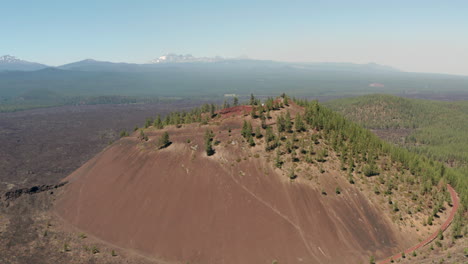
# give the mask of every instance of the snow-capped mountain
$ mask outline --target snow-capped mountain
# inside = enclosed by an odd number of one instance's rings
[[[15,63],[22,62],[21,60],[14,56],[9,55],[5,55],[1,57],[0,58],[0,63]]]
[[[43,69],[48,67],[49,66],[45,65],[37,63],[25,61],[17,58],[17,57],[9,55],[5,55],[0,57],[0,71],[31,71]]]
[[[149,62],[150,64],[167,63],[183,63],[204,62],[215,62],[225,60],[221,57],[194,57],[193,55],[189,54],[184,55],[180,54],[180,55],[172,53],[168,54],[160,57]]]

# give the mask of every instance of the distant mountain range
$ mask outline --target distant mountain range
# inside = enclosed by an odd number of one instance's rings
[[[202,68],[220,67],[249,68],[286,68],[298,70],[352,71],[363,72],[395,72],[400,70],[391,67],[374,63],[363,64],[345,63],[333,63],[329,62],[321,63],[301,63],[283,62],[264,60],[259,60],[239,58],[205,57],[195,57],[190,54],[181,55],[170,53],[143,64],[129,63],[122,62],[118,63],[88,59],[55,67],[49,66],[43,64],[21,60],[13,56],[7,55],[0,57],[0,71],[34,71],[49,68],[55,68],[63,70],[102,72],[148,72],[170,67],[193,68],[191,67]]]
[[[0,57],[0,71],[33,71],[43,69],[49,67],[49,66],[43,64],[25,61],[21,60],[16,57],[8,55],[5,55]]]
[[[185,63],[190,62],[188,63],[199,62],[217,62],[225,60],[227,60],[223,58],[218,56],[216,57],[195,57],[190,54],[183,55],[173,54],[175,53],[172,53],[165,55],[151,61],[150,62],[151,64],[156,63]]]
[[[246,97],[253,93],[259,96],[269,96],[286,92],[297,97],[309,97],[314,96],[331,97],[375,93],[406,94],[440,93],[451,94],[452,97],[468,93],[468,76],[402,72],[390,67],[373,63],[364,64],[342,63],[300,63],[257,60],[242,58],[199,58],[189,55],[168,54],[145,64],[107,62],[88,59],[56,67],[23,61],[11,56],[3,56],[0,60],[0,112],[47,106],[69,104],[126,102],[142,101],[157,98],[193,98],[222,100],[226,94],[236,94],[241,98]]]

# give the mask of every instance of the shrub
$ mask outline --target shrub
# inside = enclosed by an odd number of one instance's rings
[[[92,246],[91,251],[92,254],[96,254],[100,252],[98,248],[96,247],[98,246]]]
[[[438,237],[439,240],[443,240],[444,238],[442,230],[439,230]]]
[[[144,130],[140,130],[139,140],[140,139],[141,140],[148,141],[148,136],[142,131]]]
[[[123,138],[121,137],[125,137],[129,136],[129,134],[126,130],[122,130],[120,133],[120,137]]]
[[[71,251],[70,246],[69,247],[68,243],[64,243],[63,247],[63,251],[66,252],[67,252]]]
[[[433,222],[433,216],[431,215],[428,217],[427,224],[432,226]]]
[[[290,170],[288,175],[291,180],[296,178],[298,176],[296,175],[295,174],[295,170],[293,166]]]
[[[336,187],[335,192],[336,194],[340,194],[341,192],[341,191],[340,187]]]
[[[363,169],[363,172],[365,176],[370,177],[375,175],[379,175],[378,168],[374,165],[376,164],[370,164],[366,165],[365,165]]]

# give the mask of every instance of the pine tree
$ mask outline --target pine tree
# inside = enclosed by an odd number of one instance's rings
[[[250,146],[255,146],[255,142],[252,135],[250,135],[249,139],[248,137],[248,142]]]
[[[275,136],[273,132],[271,127],[267,127],[266,129],[265,136],[267,143],[268,143],[275,140]]]
[[[129,134],[126,130],[122,130],[120,133],[120,137],[125,137],[129,136]]]
[[[144,139],[144,141],[148,141],[148,137],[144,132],[142,128],[140,131],[139,139],[143,141]]]
[[[249,136],[251,136],[253,131],[252,132],[252,127],[251,123],[244,120],[243,126],[241,132],[241,134],[244,138],[248,139]]]
[[[275,161],[275,165],[277,168],[281,168],[283,163],[281,159],[281,155],[279,154],[281,154],[279,149],[277,149],[276,154]]]
[[[214,135],[213,131],[209,130],[206,130],[204,138],[205,138],[205,150],[208,156],[210,156],[214,154],[215,152],[212,146],[212,143]]]
[[[305,125],[303,121],[302,116],[299,114],[297,114],[295,119],[295,123],[294,123],[296,131],[301,132],[305,131],[306,130]]]
[[[158,129],[162,129],[163,127],[163,125],[161,120],[161,116],[159,114],[154,121],[153,124],[154,127]]]
[[[286,128],[285,121],[285,120],[282,114],[279,116],[278,116],[277,120],[276,124],[277,122],[277,129],[279,133],[284,132]]]
[[[288,176],[291,180],[295,179],[297,176],[295,174],[295,170],[294,166],[292,166],[289,171]]]
[[[259,138],[263,138],[261,137],[263,136],[261,132],[260,127],[257,127],[255,131],[255,137],[259,139]]]
[[[286,113],[286,115],[284,119],[284,128],[286,132],[291,132],[293,124],[292,123],[290,114],[289,109]]]
[[[250,100],[249,104],[252,106],[256,105],[255,104],[255,98],[253,94],[254,93],[251,93]]]
[[[238,106],[239,102],[238,97],[234,97],[233,101],[233,105],[235,106]]]
[[[210,113],[211,117],[214,117],[216,108],[214,104],[211,104],[210,107]]]
[[[161,136],[158,141],[159,149],[165,148],[170,145],[171,142],[170,141],[168,132],[166,132],[168,131],[164,132]]]
[[[251,113],[249,114],[251,114],[251,118],[253,119],[257,118],[257,112],[256,107],[252,107]]]
[[[261,125],[262,129],[266,129],[267,125],[266,122],[266,118],[264,114],[265,113],[261,113],[260,115]]]
[[[152,118],[147,118],[145,122],[145,128],[148,128],[153,122]]]

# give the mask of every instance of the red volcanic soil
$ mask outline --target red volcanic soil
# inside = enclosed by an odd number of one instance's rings
[[[138,141],[136,133],[113,144],[65,179],[70,182],[64,187],[64,193],[57,201],[56,210],[61,217],[82,230],[120,247],[132,249],[147,255],[161,259],[168,263],[183,263],[268,264],[275,260],[281,263],[354,263],[368,261],[370,254],[382,259],[401,248],[406,248],[415,242],[414,237],[402,234],[389,218],[383,215],[378,206],[360,192],[357,186],[347,184],[345,177],[334,177],[338,174],[326,173],[320,187],[298,180],[291,182],[280,170],[273,167],[262,147],[248,148],[239,136],[243,118],[234,117],[218,120],[218,124],[202,126],[198,124],[185,125],[181,128],[168,128],[172,143],[167,149],[157,150],[154,144],[163,131],[146,132],[150,139],[146,142]],[[221,144],[215,147],[216,154],[209,157],[205,154],[203,137],[206,129],[212,129]],[[342,188],[342,193],[336,196],[332,191],[338,183]],[[329,190],[329,195],[321,195],[322,188]],[[233,130],[229,136],[228,129]]]
[[[223,117],[238,116],[244,114],[250,114],[250,111],[251,113],[253,107],[249,105],[239,105],[241,106],[236,106],[224,109],[218,111],[219,114],[223,115]]]

